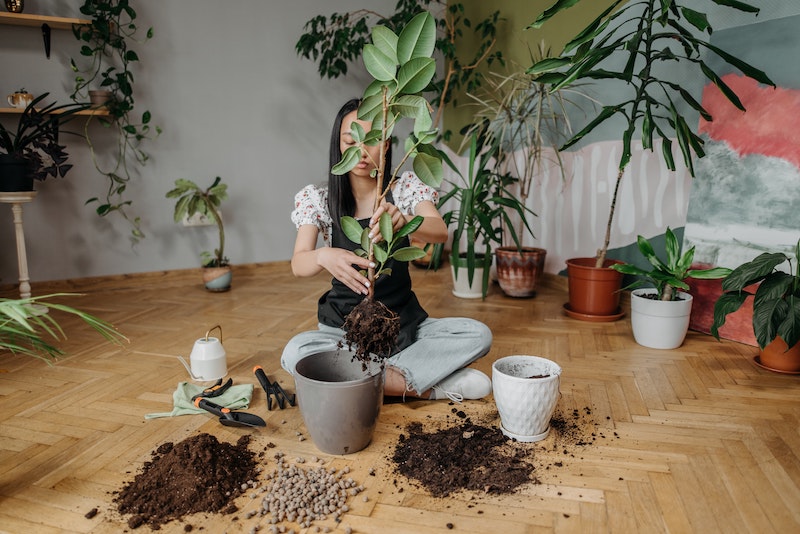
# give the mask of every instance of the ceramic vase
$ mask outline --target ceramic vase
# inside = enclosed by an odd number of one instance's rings
[[[497,278],[499,285],[506,295],[514,297],[531,297],[535,295],[537,286],[544,270],[546,255],[546,250],[540,248],[524,247],[519,250],[511,245],[506,247],[498,247],[495,251]]]
[[[331,454],[351,454],[364,449],[371,442],[383,401],[384,371],[382,363],[376,362],[363,363],[354,359],[351,351],[342,349],[313,354],[302,359],[296,364],[294,376],[299,407],[307,430],[314,444],[323,452]]]
[[[514,355],[498,359],[492,366],[492,383],[494,399],[497,406],[501,422],[501,431],[508,437],[523,442],[535,442],[546,438],[549,432],[551,419],[556,407],[560,394],[559,390],[561,367],[553,361],[538,356],[522,355]]]
[[[635,289],[631,295],[631,325],[635,341],[642,346],[658,349],[673,349],[681,346],[687,333],[690,321],[693,298],[690,294],[683,292],[678,292],[678,299],[671,301],[654,300],[645,296],[656,294],[656,290],[649,288]]]

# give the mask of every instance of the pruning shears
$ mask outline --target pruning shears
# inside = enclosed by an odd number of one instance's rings
[[[250,413],[230,410],[229,408],[217,404],[207,399],[220,396],[233,385],[232,379],[228,379],[223,385],[221,378],[214,385],[206,389],[202,392],[192,397],[192,401],[195,406],[218,416],[221,424],[225,426],[240,427],[261,427],[266,426],[265,421],[258,416]]]

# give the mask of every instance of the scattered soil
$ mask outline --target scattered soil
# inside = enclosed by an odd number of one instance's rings
[[[355,358],[363,362],[367,362],[376,357],[381,360],[390,356],[396,345],[400,330],[400,323],[399,316],[379,301],[373,299],[365,298],[353,308],[346,318],[343,328],[346,332],[345,341],[349,348],[354,351]]]
[[[457,426],[426,432],[420,422],[413,422],[406,427],[406,434],[402,434],[391,459],[397,472],[418,483],[436,497],[444,497],[461,490],[500,494],[511,493],[526,483],[541,483],[536,474],[538,468],[551,472],[564,467],[563,457],[575,458],[582,448],[593,445],[598,438],[606,438],[605,434],[598,432],[589,407],[566,413],[557,411],[551,420],[551,429],[549,437],[537,443],[522,443],[507,438],[497,427],[474,424],[462,410],[452,409],[452,413],[462,420]],[[539,461],[534,457],[537,448],[544,453]]]
[[[145,524],[155,530],[169,521],[197,512],[209,512],[234,513],[237,509],[233,501],[258,474],[254,453],[248,450],[250,435],[242,436],[235,445],[220,442],[211,434],[200,434],[175,444],[170,442],[160,445],[133,480],[125,486],[114,499],[120,513],[131,515],[127,525],[133,529]]]

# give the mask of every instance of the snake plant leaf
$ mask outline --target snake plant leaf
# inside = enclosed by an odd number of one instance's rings
[[[354,168],[361,158],[361,149],[357,146],[348,147],[342,157],[342,160],[332,167],[331,173],[335,175],[344,175]]]
[[[397,54],[398,36],[390,29],[382,25],[376,25],[372,30],[372,42],[380,51],[397,64],[399,64]]]
[[[440,159],[427,153],[419,152],[413,160],[413,168],[418,177],[427,185],[433,188],[438,189],[443,180],[443,170],[442,163]]]
[[[363,49],[362,55],[365,67],[369,73],[377,80],[384,82],[394,80],[397,72],[397,63],[384,53],[376,46],[372,44],[366,44]]]
[[[427,12],[423,11],[413,17],[400,33],[397,45],[397,56],[400,64],[404,65],[409,61],[416,58],[430,58],[435,48],[436,40],[436,26],[433,17]]]
[[[379,222],[379,228],[381,235],[386,243],[391,243],[393,236],[393,229],[392,218],[390,214],[386,212],[383,212],[380,217]]]
[[[356,219],[350,216],[343,216],[340,221],[343,232],[352,242],[361,244],[362,227]]]
[[[417,247],[403,247],[393,252],[390,257],[398,261],[407,262],[422,258],[427,254],[424,250]]]
[[[425,89],[430,83],[436,71],[435,59],[428,57],[413,58],[399,68],[397,75],[397,85],[396,92],[399,94],[411,94],[418,93]]]

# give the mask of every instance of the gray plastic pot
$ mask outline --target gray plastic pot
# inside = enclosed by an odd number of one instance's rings
[[[380,363],[368,362],[366,371],[361,361],[354,361],[352,352],[345,349],[314,354],[303,358],[296,364],[294,376],[299,407],[307,430],[318,449],[329,454],[352,454],[365,448],[371,441],[383,401],[384,369]]]

